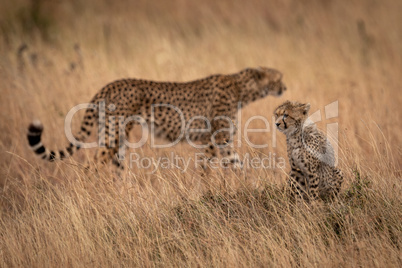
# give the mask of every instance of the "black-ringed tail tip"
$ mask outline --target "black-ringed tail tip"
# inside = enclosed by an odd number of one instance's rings
[[[66,149],[57,151],[50,151],[42,144],[41,140],[41,136],[44,128],[42,124],[39,120],[35,120],[28,126],[28,132],[27,137],[30,147],[35,153],[37,155],[43,159],[50,161],[53,161],[57,159],[60,160],[69,156],[73,154],[77,147],[70,143]]]
[[[43,131],[43,127],[42,123],[38,120],[34,120],[29,126],[27,136],[29,144],[31,148],[37,155],[41,155],[45,153],[45,148],[41,142],[41,135]]]

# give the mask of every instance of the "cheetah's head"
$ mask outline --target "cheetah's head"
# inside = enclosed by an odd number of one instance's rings
[[[299,129],[301,129],[304,123],[308,117],[308,113],[310,108],[310,103],[304,104],[297,102],[286,101],[275,109],[274,114],[276,119],[275,123],[279,131],[287,135],[290,134]]]
[[[261,95],[261,97],[264,97],[268,95],[277,96],[281,96],[286,89],[286,87],[282,81],[282,73],[274,69],[270,68],[262,67],[258,67],[260,68],[254,69],[256,73],[255,78],[255,80],[260,91]]]

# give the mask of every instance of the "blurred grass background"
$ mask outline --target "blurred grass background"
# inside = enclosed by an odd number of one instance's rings
[[[115,266],[119,265],[156,266],[357,266],[401,266],[401,166],[402,156],[400,75],[402,70],[402,1],[385,0],[322,1],[318,0],[287,1],[187,1],[183,0],[161,1],[100,1],[0,0],[0,104],[3,110],[0,116],[1,231],[0,266]],[[319,126],[324,130],[327,123],[339,123],[339,164],[345,175],[345,184],[339,203],[301,209],[292,207],[281,189],[285,182],[287,169],[246,170],[241,176],[219,171],[205,178],[196,173],[158,169],[154,175],[145,170],[132,170],[123,181],[113,182],[113,174],[106,170],[99,174],[85,174],[78,164],[86,162],[88,152],[80,153],[66,162],[49,164],[37,159],[29,149],[26,140],[26,127],[32,119],[39,118],[45,124],[44,143],[53,148],[66,145],[63,127],[65,115],[74,105],[86,102],[106,83],[125,77],[172,81],[186,81],[217,73],[229,73],[256,66],[273,67],[283,72],[288,91],[279,99],[269,97],[247,106],[242,112],[242,126],[252,115],[261,115],[269,119],[275,107],[287,99],[311,103],[313,112],[339,100],[339,117],[321,122]],[[241,154],[267,155],[271,152],[287,160],[285,138],[278,134],[276,147],[272,146],[273,132],[249,134],[250,140],[257,144],[269,143],[269,148],[257,150],[244,146],[238,149]],[[147,146],[138,152],[144,156],[158,157],[169,154],[170,150],[154,150]],[[177,154],[189,157],[195,153],[185,144],[176,147]],[[263,122],[254,122],[251,127],[264,127]]]

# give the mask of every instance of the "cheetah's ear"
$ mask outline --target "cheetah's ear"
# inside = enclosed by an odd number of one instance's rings
[[[270,81],[277,82],[281,80],[283,75],[282,74],[281,72],[275,70],[271,70],[270,78],[272,80]]]
[[[304,104],[302,107],[303,111],[303,115],[307,115],[310,109],[310,103],[306,103],[308,104]]]
[[[255,74],[256,72],[256,76],[257,80],[261,80],[263,77],[265,73],[264,68],[260,66],[261,67],[259,67],[254,70],[256,70]]]

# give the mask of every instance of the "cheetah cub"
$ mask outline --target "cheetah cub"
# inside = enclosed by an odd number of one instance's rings
[[[310,104],[304,104],[296,102],[287,101],[275,109],[274,113],[278,130],[286,135],[287,147],[287,152],[291,169],[289,176],[290,178],[289,182],[292,192],[297,199],[315,199],[318,197],[325,199],[329,197],[333,197],[337,195],[340,189],[343,179],[341,171],[335,167],[335,160],[333,148],[326,137],[308,118],[308,113],[310,108]]]

